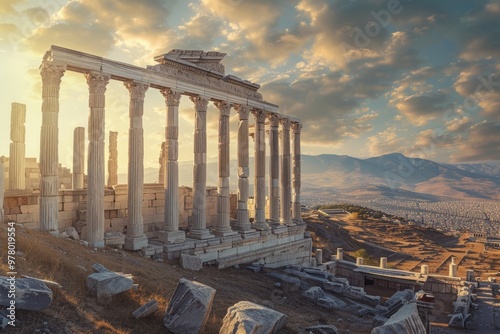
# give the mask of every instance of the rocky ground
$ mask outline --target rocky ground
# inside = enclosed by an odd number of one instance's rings
[[[305,299],[298,290],[276,288],[274,279],[266,275],[269,270],[255,274],[243,266],[221,270],[208,266],[197,272],[184,270],[176,263],[165,263],[143,258],[139,254],[108,248],[96,250],[83,246],[78,241],[55,238],[41,232],[18,228],[16,242],[18,252],[16,267],[19,276],[26,275],[59,282],[63,288],[51,287],[55,296],[50,308],[40,312],[17,311],[17,327],[8,331],[14,333],[32,333],[38,330],[42,333],[164,333],[163,314],[180,277],[198,281],[217,289],[215,299],[205,332],[217,334],[228,307],[240,301],[245,300],[268,306],[288,315],[287,323],[281,333],[304,333],[304,327],[322,324],[333,324],[343,333],[370,333],[372,326],[372,317],[359,317],[351,312],[328,311]],[[459,273],[464,275],[460,268],[473,266],[481,275],[500,270],[498,255],[480,249],[480,245],[468,243],[445,236],[436,231],[425,231],[413,226],[394,228],[383,222],[350,220],[347,216],[340,219],[326,219],[312,213],[306,220],[316,247],[323,248],[325,259],[335,252],[337,247],[344,247],[347,257],[360,249],[365,249],[375,260],[380,256],[387,256],[392,267],[418,270],[421,263],[427,263],[432,270],[443,270],[447,268],[446,259],[451,255],[457,256],[460,262]],[[85,280],[95,263],[100,263],[112,270],[133,275],[138,288],[114,297],[109,305],[99,305],[86,289]],[[154,297],[161,307],[156,313],[145,319],[135,319],[130,315],[138,307]],[[4,260],[0,264],[0,274],[8,272],[6,264]],[[3,236],[0,258],[6,258]],[[0,235],[6,235],[5,226],[1,226]]]

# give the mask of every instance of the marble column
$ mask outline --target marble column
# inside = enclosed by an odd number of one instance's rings
[[[166,142],[162,142],[161,147],[159,158],[158,163],[159,161],[159,165],[158,184],[164,185],[166,176],[165,174],[166,162],[167,158],[166,151]]]
[[[74,129],[73,148],[73,189],[84,189],[84,176],[85,154],[85,127],[77,127]]]
[[[89,109],[90,107],[88,130],[88,165],[87,170],[88,174],[87,191],[87,215],[88,243],[90,247],[104,247],[104,202],[105,180],[105,97],[106,87],[110,79],[109,75],[98,72],[89,72],[85,74],[89,88]]]
[[[302,222],[301,213],[301,200],[300,196],[301,184],[301,144],[300,133],[302,128],[302,124],[298,122],[292,123],[293,142],[292,161],[292,186],[293,190],[292,197],[292,220],[295,222]]]
[[[129,81],[124,83],[130,94],[129,117],[130,118],[128,158],[128,214],[127,235],[126,233],[124,248],[128,250],[139,250],[148,246],[148,239],[144,234],[144,230],[142,212],[142,207],[144,187],[144,132],[143,128],[144,98],[149,85],[133,81]]]
[[[270,220],[278,223],[280,219],[279,212],[279,141],[279,119],[277,115],[271,114],[269,116],[269,147],[270,151],[269,170],[269,216]]]
[[[191,238],[200,239],[205,239],[213,237],[213,236],[207,228],[206,223],[206,154],[207,150],[206,131],[206,115],[209,99],[201,96],[195,96],[190,98],[195,103],[195,122],[194,145],[194,157],[193,180],[193,219],[191,231],[190,231],[188,236]]]
[[[266,157],[265,152],[265,126],[266,112],[262,110],[253,110],[252,112],[255,118],[254,153],[254,192],[255,214],[255,219],[254,228],[258,230],[267,230],[269,227],[265,219],[265,206],[266,202],[265,193],[265,161]]]
[[[109,139],[108,148],[109,152],[108,161],[108,173],[107,186],[112,187],[118,184],[118,155],[117,142],[118,132],[113,131],[109,131]]]
[[[238,145],[237,149],[238,159],[238,193],[237,216],[237,221],[235,225],[236,231],[243,234],[253,232],[249,219],[248,205],[249,189],[249,130],[248,126],[249,110],[249,106],[237,105],[235,107],[239,115],[238,138]]]
[[[11,111],[10,138],[12,142],[10,145],[9,170],[9,190],[24,190],[26,177],[25,174],[25,131],[26,111],[26,107],[24,104],[13,102],[11,105]]]
[[[39,222],[40,230],[54,231],[58,229],[58,191],[59,187],[58,176],[58,124],[59,102],[59,92],[61,80],[67,67],[43,62],[40,68],[40,72],[42,79],[42,119],[40,143],[40,172],[41,176],[40,183],[40,211]]]
[[[5,178],[4,169],[4,156],[0,157],[0,224],[4,222],[4,199],[5,191],[4,176]]]
[[[231,105],[226,102],[216,102],[215,105],[219,111],[218,142],[218,174],[219,178],[218,191],[218,202],[217,207],[218,219],[214,234],[222,237],[236,234],[237,233],[231,230],[230,221],[230,200],[229,196],[230,192],[229,186],[230,166],[230,135],[229,120]]]
[[[164,222],[163,231],[160,231],[158,236],[161,241],[167,243],[173,243],[185,240],[185,232],[179,229],[179,195],[178,150],[178,135],[179,131],[178,124],[178,110],[181,97],[181,93],[164,87],[161,92],[165,99],[167,109],[166,118],[165,137],[166,141],[162,151],[163,157],[160,157],[160,163],[164,163],[164,177],[162,181],[165,193],[164,200]]]
[[[290,127],[291,123],[288,118],[282,118],[280,121],[282,126],[281,131],[281,144],[282,148],[281,161],[281,179],[280,224],[292,224],[291,215],[291,181],[290,158],[291,160],[290,151]]]

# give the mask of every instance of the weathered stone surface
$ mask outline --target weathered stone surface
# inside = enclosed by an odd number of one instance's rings
[[[65,230],[65,231],[70,239],[77,240],[79,240],[80,239],[78,234],[75,228],[73,227],[67,227]]]
[[[386,301],[385,306],[390,306],[394,304],[400,300],[404,303],[411,301],[415,299],[415,295],[413,291],[409,289],[404,289],[406,290],[398,291],[395,293]]]
[[[174,334],[189,333],[201,333],[205,325],[211,310],[212,305],[216,290],[208,286],[198,282],[192,282],[181,277],[167,308],[165,316],[163,321],[166,328]]]
[[[137,319],[146,317],[152,314],[157,311],[159,307],[157,301],[154,299],[149,301],[145,304],[140,307],[133,312],[133,317]]]
[[[286,319],[286,315],[272,309],[247,301],[242,301],[229,308],[223,320],[223,324],[220,330],[220,334],[232,333],[259,334],[269,334],[276,333],[284,326]]]
[[[119,232],[107,231],[104,236],[105,244],[106,246],[118,248],[122,248],[125,242],[125,236],[123,233]]]
[[[413,334],[425,334],[426,330],[419,316],[416,303],[415,302],[411,302],[404,305],[392,316],[389,319],[383,326],[376,327],[372,330],[371,334],[398,334],[402,333]]]
[[[102,271],[100,272],[94,273],[88,276],[86,281],[87,287],[92,294],[96,295],[98,302],[102,303],[106,303],[110,301],[111,297],[115,295],[131,289],[133,285],[133,281],[131,277],[123,274],[110,271]]]
[[[49,307],[52,300],[52,291],[43,282],[29,278],[16,278],[15,281],[15,299],[16,303],[15,305],[16,309],[20,309],[32,311],[39,311]],[[10,303],[9,293],[11,285],[14,281],[8,278],[10,277],[0,276],[0,305],[9,307]]]
[[[306,332],[309,334],[337,334],[339,333],[337,328],[335,326],[331,325],[320,325],[316,326],[313,326],[305,328]]]
[[[192,270],[198,271],[203,267],[203,263],[202,259],[196,256],[191,255],[187,254],[181,254],[180,263],[182,268]]]
[[[303,296],[309,299],[313,300],[317,300],[325,296],[325,294],[321,287],[313,286],[315,287],[312,287],[308,290],[303,292]]]

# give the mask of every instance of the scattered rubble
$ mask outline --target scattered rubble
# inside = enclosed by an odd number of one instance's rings
[[[419,316],[416,302],[412,301],[404,305],[382,325],[374,328],[370,334],[399,334],[403,333],[420,334],[426,334],[426,329]]]
[[[133,312],[133,317],[138,319],[140,318],[144,318],[151,315],[152,314],[158,310],[159,306],[156,300],[152,299],[145,304],[140,307]]]
[[[16,303],[15,305],[16,309],[19,309],[31,311],[40,311],[49,307],[53,298],[52,290],[45,285],[42,281],[36,279],[26,278],[16,278],[14,282],[10,277],[0,276],[0,305],[5,306],[10,306],[11,298],[8,297],[11,285],[15,284]]]
[[[171,298],[163,321],[166,328],[171,332],[175,334],[188,333],[201,333],[209,316],[216,290],[206,285],[196,282],[181,278]]]
[[[220,330],[219,334],[234,333],[271,334],[276,333],[284,326],[287,316],[284,314],[264,306],[247,301],[241,301],[236,304],[228,308],[227,313],[223,320],[223,324]]]
[[[454,313],[449,315],[450,319],[448,323],[449,327],[462,328],[468,329],[470,322],[470,309],[473,304],[473,300],[475,300],[478,295],[472,294],[472,286],[464,286],[460,288],[457,294],[457,298],[453,305]]]
[[[132,275],[125,274],[111,271],[99,264],[94,264],[93,267],[96,272],[88,276],[86,280],[86,284],[89,291],[97,297],[98,303],[103,304],[109,303],[114,295],[127,291],[131,289],[134,283],[133,282]]]

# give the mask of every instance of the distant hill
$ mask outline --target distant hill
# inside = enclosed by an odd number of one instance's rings
[[[473,200],[484,199],[500,199],[500,161],[493,161],[485,163],[463,164],[455,164],[439,163],[425,159],[407,157],[398,153],[394,153],[376,157],[361,159],[343,155],[324,154],[316,156],[302,155],[302,191],[304,195],[323,198],[352,198],[356,199],[399,198],[426,200],[453,199]],[[179,162],[179,185],[192,186],[192,162]],[[218,181],[217,170],[217,162],[207,163],[207,185],[217,186]],[[237,191],[237,161],[232,159],[230,183],[232,191]],[[157,183],[158,175],[158,168],[145,168],[145,181],[149,183]],[[253,159],[250,158],[250,180],[253,180]],[[126,174],[119,174],[120,183],[126,183]]]

